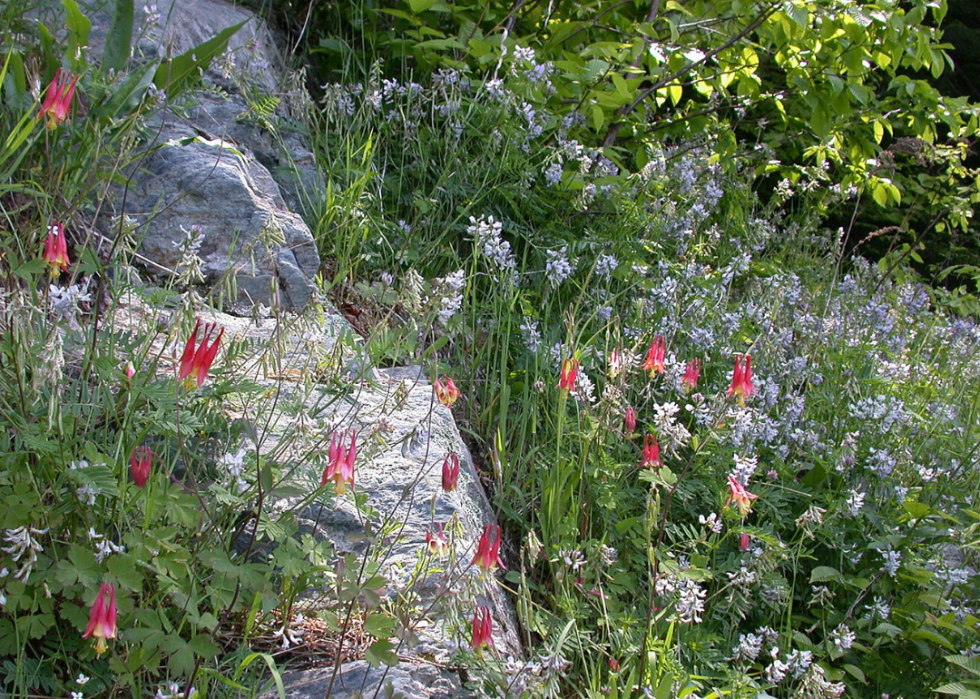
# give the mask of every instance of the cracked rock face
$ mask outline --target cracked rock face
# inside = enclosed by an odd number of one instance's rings
[[[247,22],[229,41],[227,54],[217,57],[202,78],[205,88],[178,98],[179,109],[167,105],[146,124],[147,139],[140,147],[146,157],[137,158],[109,206],[134,218],[147,273],[151,278],[170,276],[181,260],[180,247],[192,232],[202,238],[198,252],[206,286],[219,288],[234,307],[277,304],[289,310],[302,310],[316,295],[315,278],[321,264],[311,230],[297,212],[298,203],[316,198],[297,191],[297,182],[312,186],[318,181],[309,151],[293,137],[288,147],[297,154],[285,153],[259,121],[247,118],[253,109],[240,88],[247,85],[255,97],[275,96],[282,81],[282,64],[270,32],[262,20],[246,10],[215,0],[158,0],[156,19],[139,12],[137,49],[145,55],[180,55],[238,22]],[[103,12],[93,12],[93,45],[104,35],[110,18]],[[276,177],[283,183],[292,206],[285,199]]]

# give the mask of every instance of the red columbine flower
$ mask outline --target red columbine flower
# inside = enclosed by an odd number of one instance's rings
[[[627,434],[629,435],[634,433],[636,428],[636,413],[634,407],[627,407],[625,413],[625,426]]]
[[[216,323],[209,323],[204,326],[203,338],[199,347],[195,347],[197,336],[201,323],[199,318],[193,332],[186,344],[180,362],[179,380],[183,380],[192,375],[196,376],[198,389],[202,386],[216,356],[219,344],[224,331],[223,326],[209,347],[208,341],[214,329],[218,327]]]
[[[744,405],[745,399],[752,396],[755,392],[752,382],[751,355],[735,355],[735,361],[732,380],[731,384],[727,390],[727,396],[736,396],[740,405]]]
[[[458,455],[454,452],[450,452],[445,458],[442,469],[442,487],[446,492],[450,492],[456,488],[460,471],[460,464]]]
[[[426,541],[430,554],[434,556],[444,556],[448,550],[448,544],[444,535],[442,523],[439,523],[439,531],[435,535],[426,529]]]
[[[492,616],[490,610],[487,606],[481,605],[476,609],[472,624],[472,632],[471,645],[474,650],[479,650],[485,647],[495,647],[492,635],[493,628],[492,623]]]
[[[344,436],[334,431],[328,453],[329,460],[323,472],[320,485],[325,485],[331,480],[335,480],[335,494],[342,494],[345,489],[345,483],[349,483],[353,491],[354,481],[354,464],[357,452],[356,441],[356,431],[350,430],[351,440],[349,449],[344,447]]]
[[[70,263],[64,231],[64,224],[53,221],[48,227],[48,231],[43,250],[43,259],[48,263],[51,276],[57,278],[62,271],[66,271]]]
[[[695,390],[697,387],[700,375],[702,362],[698,357],[689,361],[686,367],[682,382],[685,390],[690,391]]]
[[[647,353],[646,359],[643,365],[643,369],[650,372],[650,377],[653,378],[654,374],[665,372],[665,340],[663,336],[658,334],[653,339]]]
[[[506,566],[500,558],[499,551],[502,539],[501,530],[499,525],[486,524],[484,528],[483,532],[479,541],[476,553],[470,565],[477,565],[487,572],[491,571],[494,566],[497,565],[506,570]]]
[[[752,501],[756,499],[758,496],[747,491],[743,485],[731,475],[727,478],[730,491],[730,495],[726,506],[733,504],[736,505],[742,517],[747,515],[752,505]]]
[[[651,466],[661,466],[659,443],[655,435],[647,434],[644,439],[643,456],[640,466],[641,468]]]
[[[149,447],[141,446],[134,449],[131,456],[131,476],[135,484],[140,488],[144,487],[148,479],[152,463],[153,452]]]
[[[559,390],[570,391],[574,389],[577,377],[579,366],[578,360],[574,359],[567,359],[563,361],[560,374],[560,380],[558,386]]]
[[[610,379],[616,378],[622,371],[622,355],[615,349],[610,352],[608,362],[608,375]]]
[[[739,545],[742,552],[748,551],[750,543],[750,537],[747,532],[742,532],[740,536],[740,540]]]
[[[92,605],[89,622],[82,638],[96,637],[95,651],[99,656],[107,650],[106,639],[116,639],[117,631],[116,621],[117,615],[114,588],[111,583],[102,583],[97,596]]]
[[[452,379],[447,376],[442,376],[441,380],[437,378],[434,384],[434,389],[437,397],[440,402],[447,407],[451,407],[461,395],[459,390],[454,383]]]
[[[60,67],[47,89],[37,118],[47,117],[47,127],[54,130],[69,116],[73,95],[78,78],[77,76],[72,76],[67,70],[63,75]]]

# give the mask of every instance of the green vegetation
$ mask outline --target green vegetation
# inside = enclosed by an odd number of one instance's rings
[[[321,95],[294,116],[311,140],[326,187],[305,193],[306,214],[324,259],[323,290],[373,321],[362,350],[374,365],[423,363],[428,376],[451,375],[463,393],[453,410],[484,470],[505,533],[503,586],[513,594],[529,656],[524,664],[462,644],[457,659],[478,694],[515,697],[878,697],[976,696],[980,411],[980,330],[970,289],[926,287],[909,266],[940,232],[968,231],[977,175],[963,164],[978,112],[964,99],[944,97],[915,71],[943,71],[942,2],[795,2],[511,3],[410,1],[394,7],[325,5],[304,25]],[[249,371],[262,362],[283,373],[278,343],[227,342],[204,384],[177,382],[162,357],[181,354],[200,300],[180,276],[165,290],[127,283],[137,241],[126,220],[112,222],[113,244],[73,231],[71,259],[62,264],[58,224],[95,207],[131,158],[141,120],[167,98],[177,104],[226,36],[185,58],[165,88],[158,64],[127,71],[127,42],[106,53],[115,73],[83,63],[87,19],[66,0],[63,45],[46,29],[5,33],[0,152],[0,415],[0,528],[0,690],[17,696],[79,692],[91,696],[149,696],[169,682],[215,696],[249,696],[267,687],[282,668],[249,643],[287,629],[293,603],[305,589],[326,589],[318,615],[339,635],[357,615],[374,636],[366,655],[373,664],[393,664],[399,601],[382,596],[376,546],[361,560],[296,534],[296,509],[341,495],[318,483],[331,435],[273,437],[257,428],[274,403]],[[872,203],[913,237],[879,261],[852,254],[824,217]],[[27,88],[35,64],[46,84],[58,69],[80,76],[75,97],[88,107],[67,119]],[[315,410],[326,410],[351,388],[335,358],[316,356],[300,375],[327,388]],[[89,620],[109,618],[106,583],[113,584],[119,635],[104,655],[81,638]],[[119,320],[130,294],[172,311],[170,325]],[[212,359],[188,342],[190,378],[207,376]],[[306,471],[285,456],[294,446],[305,450]],[[121,1],[116,26],[125,26],[133,5]],[[271,506],[286,496],[301,498],[291,511]],[[248,554],[273,542],[279,546],[266,559]],[[279,136],[288,124],[270,115],[268,127]],[[327,25],[351,32],[318,35]]]

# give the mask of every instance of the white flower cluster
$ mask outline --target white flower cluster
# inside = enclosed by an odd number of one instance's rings
[[[546,264],[545,275],[548,281],[552,287],[557,287],[571,275],[574,270],[574,266],[569,261],[567,255],[567,247],[562,247],[559,251],[549,250],[546,252],[548,259]]]
[[[488,262],[499,271],[516,271],[516,260],[510,246],[509,242],[502,239],[502,223],[495,220],[492,215],[486,219],[482,216],[478,219],[470,217],[471,225],[467,227],[467,232],[472,235],[479,249]]]
[[[43,552],[43,547],[36,537],[42,536],[48,533],[48,528],[42,529],[22,526],[12,529],[5,529],[3,539],[9,546],[0,548],[3,552],[9,554],[15,563],[21,563],[21,567],[18,572],[14,574],[14,578],[26,583],[29,578],[33,565],[37,560],[37,554]]]
[[[247,451],[247,446],[242,446],[237,452],[233,454],[229,452],[225,454],[217,460],[217,465],[223,467],[228,473],[229,479],[227,484],[230,489],[236,490],[240,493],[248,489],[249,485],[244,479],[243,475],[245,467],[244,462],[244,457]]]

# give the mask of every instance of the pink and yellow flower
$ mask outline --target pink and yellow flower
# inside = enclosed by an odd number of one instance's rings
[[[727,395],[736,397],[740,405],[744,405],[745,399],[754,395],[755,391],[752,381],[751,355],[736,355],[735,358],[732,381],[727,391]]]
[[[450,452],[445,458],[442,468],[442,486],[445,492],[452,492],[457,486],[460,470],[460,463],[458,455],[454,452]]]
[[[472,624],[472,630],[471,645],[474,651],[479,650],[485,647],[495,647],[492,635],[493,628],[491,611],[487,606],[481,605],[476,609]]]
[[[696,389],[698,384],[702,365],[700,358],[696,358],[691,360],[687,363],[682,382],[685,391],[689,392]]]
[[[444,535],[442,522],[438,524],[438,533],[432,533],[426,529],[426,543],[430,554],[434,556],[442,556],[446,554],[448,550],[448,543]]]
[[[490,572],[496,564],[506,570],[506,567],[501,558],[499,552],[502,540],[501,530],[499,525],[486,524],[478,544],[476,553],[470,565],[478,565],[485,572]]]
[[[649,372],[651,379],[656,373],[665,373],[665,340],[663,336],[658,334],[653,339],[647,353],[646,359],[642,368]]]
[[[579,367],[579,362],[575,359],[567,359],[563,361],[560,374],[560,378],[558,386],[559,390],[566,391],[570,391],[574,389],[577,378]]]
[[[193,332],[187,341],[180,362],[178,379],[183,380],[189,377],[195,377],[198,388],[202,386],[215,359],[224,330],[223,326],[209,347],[208,341],[213,331],[218,327],[216,323],[207,323],[204,327],[203,337],[200,346],[196,346],[197,335],[201,325],[200,319],[198,319]]]
[[[48,227],[48,231],[44,246],[42,257],[49,266],[49,274],[56,279],[62,271],[66,271],[70,263],[68,255],[63,223],[52,221]]]
[[[116,639],[117,633],[117,612],[115,599],[114,586],[109,583],[102,583],[91,608],[90,619],[83,635],[86,639],[92,637],[96,638],[95,650],[99,656],[107,650],[106,639]]]
[[[350,485],[352,490],[354,486],[354,465],[357,453],[356,432],[351,429],[350,433],[351,439],[349,448],[345,448],[343,443],[347,433],[340,434],[334,431],[328,453],[328,462],[323,472],[320,483],[321,487],[325,485],[332,479],[335,483],[335,494],[342,494],[345,490],[345,483]]]
[[[459,390],[451,378],[444,375],[441,379],[437,378],[434,383],[434,389],[437,397],[440,402],[447,407],[451,407],[461,395]]]
[[[648,467],[661,466],[660,450],[658,441],[655,435],[647,434],[644,440],[643,455],[640,468]]]
[[[59,67],[45,93],[38,118],[47,118],[47,127],[54,130],[69,117],[73,95],[78,78],[65,70],[64,74]]]
[[[743,485],[731,475],[727,478],[730,491],[730,495],[726,506],[734,504],[738,509],[741,516],[745,517],[751,508],[753,502],[758,496],[747,491],[744,485]]]
[[[131,476],[135,484],[142,489],[148,480],[152,463],[153,453],[149,447],[143,446],[139,446],[134,449],[131,455]]]

